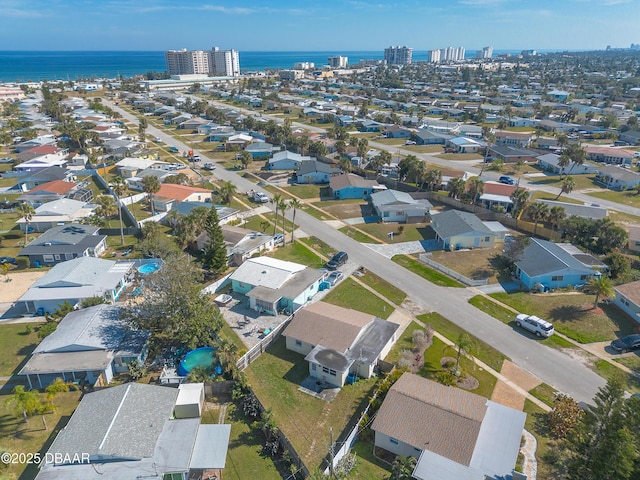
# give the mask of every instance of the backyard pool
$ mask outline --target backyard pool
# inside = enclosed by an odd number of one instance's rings
[[[160,265],[157,263],[148,263],[141,266],[137,269],[139,273],[143,275],[147,275],[155,272],[160,269]]]
[[[191,370],[197,366],[210,367],[212,366],[215,360],[215,348],[211,347],[202,347],[191,351],[186,354],[178,366],[178,374],[182,376],[188,375]],[[217,374],[220,369],[220,366],[217,364],[215,370]]]

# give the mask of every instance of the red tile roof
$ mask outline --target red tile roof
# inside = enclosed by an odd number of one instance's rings
[[[40,145],[42,146],[35,147],[25,151],[24,153],[33,153],[41,155],[44,155],[56,153],[60,151],[60,150],[57,146],[53,145]]]
[[[60,180],[55,180],[37,186],[29,191],[30,194],[32,192],[43,191],[55,193],[62,195],[67,193],[76,187],[76,183],[71,182],[67,182]]]
[[[162,184],[158,192],[156,192],[155,196],[165,198],[183,201],[191,195],[195,193],[204,193],[211,194],[211,190],[195,187],[173,184],[166,184]]]

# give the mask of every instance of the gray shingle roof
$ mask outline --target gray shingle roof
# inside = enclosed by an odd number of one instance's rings
[[[573,270],[577,272],[582,272],[587,275],[594,274],[593,270],[587,267],[577,260],[569,253],[556,244],[549,241],[531,238],[530,244],[526,247],[521,255],[520,259],[516,262],[516,266],[530,277],[535,277],[567,269]]]
[[[449,210],[433,216],[431,226],[441,239],[445,239],[464,234],[476,232],[480,234],[493,235],[495,234],[474,214],[457,210]]]
[[[67,225],[55,227],[48,230],[39,237],[27,245],[24,249],[19,252],[19,255],[57,254],[74,253],[80,253],[97,246],[106,238],[106,235],[98,235],[99,227],[73,223]]]

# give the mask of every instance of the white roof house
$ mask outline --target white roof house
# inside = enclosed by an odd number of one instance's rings
[[[29,231],[44,232],[50,228],[64,224],[72,223],[76,223],[92,214],[98,205],[68,198],[64,198],[43,204],[35,209],[35,215],[33,215],[29,223]],[[27,227],[27,223],[24,218],[20,218],[16,222],[24,232]]]
[[[275,289],[279,288],[295,274],[307,268],[303,265],[268,257],[258,257],[245,261],[230,277],[230,279],[256,286],[263,286]]]

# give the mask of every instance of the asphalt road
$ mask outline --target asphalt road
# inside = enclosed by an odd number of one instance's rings
[[[439,287],[418,276],[362,245],[319,220],[301,211],[296,212],[296,221],[302,230],[339,250],[348,252],[351,259],[407,293],[408,299],[425,312],[435,311],[503,353],[520,367],[530,372],[546,383],[582,402],[590,403],[597,390],[605,384],[605,380],[574,358],[555,349],[546,347],[470,305],[467,301],[473,294],[468,289]],[[219,168],[213,172],[218,179],[233,182],[241,193],[254,189],[270,194],[234,172]],[[184,151],[189,149],[185,144],[149,125],[147,132]],[[135,117],[112,104],[112,108],[132,122],[136,122]],[[200,152],[202,164],[211,160]]]

